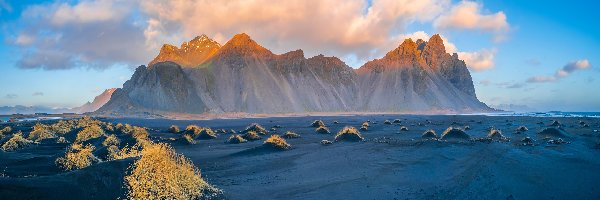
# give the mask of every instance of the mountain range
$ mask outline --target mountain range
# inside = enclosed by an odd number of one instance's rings
[[[246,34],[242,33],[236,35],[222,46],[215,41],[203,35],[183,44],[179,47],[167,44],[162,47],[159,54],[147,66],[143,65],[138,67],[130,79],[124,83],[123,88],[115,90],[109,101],[95,113],[103,114],[170,113],[294,113],[317,112],[399,112],[408,113],[475,112],[490,111],[493,110],[477,99],[471,76],[464,62],[458,58],[457,54],[448,54],[439,35],[434,35],[427,41],[406,39],[395,49],[389,52],[382,58],[370,61],[357,69],[351,68],[338,58],[319,55],[307,59],[301,49],[282,54],[275,54],[252,39]]]

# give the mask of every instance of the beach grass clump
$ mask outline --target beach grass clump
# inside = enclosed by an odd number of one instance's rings
[[[119,150],[118,146],[114,145],[109,146],[108,149],[108,160],[117,160],[140,156],[145,143],[143,142],[139,142],[130,147],[131,146],[126,146]]]
[[[63,120],[61,120],[49,126],[49,131],[55,134],[59,135],[63,135],[72,131],[75,127],[75,122],[72,120],[67,120],[69,121]]]
[[[202,128],[196,125],[188,125],[185,130],[184,133],[185,134],[191,135],[191,136],[195,137],[199,134],[202,129]]]
[[[361,126],[365,127],[369,127],[369,122],[363,122]]]
[[[202,128],[198,135],[197,136],[198,139],[205,139],[203,140],[209,139],[213,139],[217,138],[217,136],[215,132],[212,129],[208,128]]]
[[[131,135],[132,137],[139,141],[140,140],[148,140],[149,136],[149,134],[146,128],[142,127],[139,127],[135,126],[132,128]]]
[[[247,140],[250,141],[258,140],[262,138],[255,132],[253,131],[249,131],[245,133],[242,137]]]
[[[333,144],[333,142],[328,140],[323,140],[319,143],[323,145],[328,145]]]
[[[283,136],[283,137],[288,139],[299,138],[300,136],[300,135],[296,133],[291,131],[287,131]]]
[[[265,146],[273,148],[280,150],[287,150],[291,148],[291,145],[286,142],[286,140],[278,135],[272,135],[264,141],[263,146]]]
[[[22,133],[20,132],[16,132],[18,133],[13,134],[11,138],[3,144],[0,148],[4,151],[15,151],[17,150],[28,146],[31,145],[32,141],[25,138],[24,138]]]
[[[570,137],[568,133],[565,132],[562,128],[558,128],[550,127],[551,128],[546,128],[539,132],[537,133],[540,135],[546,137],[561,138],[565,138]]]
[[[312,122],[311,125],[313,127],[318,127],[325,126],[325,123],[321,120],[316,120]]]
[[[12,132],[12,128],[9,126],[7,126],[1,129],[0,130],[0,135],[7,134],[11,132]]]
[[[255,132],[261,135],[265,135],[269,133],[268,132],[264,127],[257,123],[253,123],[246,127],[244,132],[254,131]]]
[[[495,129],[491,129],[488,134],[487,137],[493,139],[501,139],[505,138],[501,131],[502,130],[497,129],[493,128]]]
[[[174,151],[171,146],[163,143],[146,145],[141,152],[141,157],[134,162],[125,178],[125,187],[127,191],[126,195],[128,199],[212,199],[222,194],[222,191],[209,184],[203,180],[199,169],[188,159]]]
[[[470,139],[470,136],[463,130],[459,128],[453,127],[449,127],[442,133],[441,138],[443,140],[466,140]]]
[[[178,127],[180,126],[172,125],[171,125],[168,130],[169,133],[177,133],[181,132],[180,128]]]
[[[530,130],[525,126],[520,126],[515,130],[519,132],[524,132]]]
[[[57,136],[48,130],[48,126],[38,123],[37,124],[33,126],[33,129],[29,134],[27,139],[35,142],[39,142],[42,140],[47,139],[54,138]]]
[[[65,139],[67,138],[60,136],[62,137],[58,137],[56,140],[56,143],[61,144],[66,144],[70,142]]]
[[[120,141],[115,134],[112,134],[108,136],[102,143],[103,146],[113,146],[111,145],[118,146],[120,143]]]
[[[401,123],[401,120],[399,119],[395,119],[394,118],[393,123]]]
[[[405,126],[401,126],[400,129],[400,131],[408,131],[408,128]]]
[[[120,126],[120,128],[117,128],[119,124],[117,124],[116,128],[120,133],[128,135],[132,133],[134,129],[135,128],[131,125],[126,123],[126,124]]]
[[[196,144],[196,141],[195,141],[193,136],[189,134],[183,134],[182,137],[187,143],[188,144]]]
[[[105,133],[103,129],[99,126],[94,124],[84,128],[84,129],[78,132],[76,137],[75,142],[83,142],[92,139],[98,138],[105,135]]]
[[[73,143],[69,148],[64,156],[56,159],[55,163],[58,167],[67,171],[84,168],[89,166],[100,161],[97,157],[92,154],[95,149],[94,145],[89,144],[85,145],[78,143]]]
[[[335,139],[334,141],[338,142],[339,141],[351,141],[355,142],[359,141],[363,141],[364,139],[356,128],[352,127],[344,127],[343,129],[336,134]]]
[[[227,143],[234,144],[244,143],[248,141],[241,136],[237,134],[233,134],[235,135],[232,135],[228,138]]]
[[[329,129],[328,128],[324,126],[321,126],[315,129],[316,134],[317,133],[322,134],[329,134],[331,133]]]
[[[393,123],[389,120],[385,120],[384,123],[385,124],[390,125]]]
[[[554,120],[551,124],[550,126],[561,126],[561,124],[558,120]]]
[[[102,124],[102,122],[98,120],[94,119],[93,118],[88,116],[84,116],[78,120],[77,121],[76,127],[79,128],[90,127],[88,126],[96,125],[98,126]]]
[[[425,139],[433,139],[438,138],[438,137],[435,131],[431,129],[427,130],[423,133],[421,137]]]
[[[367,131],[368,130],[368,126],[363,126],[359,129],[362,131]]]

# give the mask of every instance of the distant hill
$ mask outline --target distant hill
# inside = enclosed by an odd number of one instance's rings
[[[71,113],[80,113],[93,112],[101,107],[110,100],[112,94],[117,88],[112,88],[106,90],[101,94],[95,97],[92,102],[88,102],[83,105],[79,107],[71,108],[54,108],[43,106],[24,106],[20,105],[14,106],[6,106],[0,107],[0,115],[23,114],[46,113],[50,114]]]
[[[83,105],[79,107],[73,108],[72,111],[76,113],[80,113],[93,112],[97,110],[109,101],[113,93],[116,89],[117,88],[109,88],[111,89],[106,89],[104,92],[97,96],[96,96],[92,102],[88,102]]]
[[[427,41],[407,39],[395,49],[389,52],[382,58],[371,61],[355,70],[336,57],[318,56],[306,58],[301,49],[278,55],[258,44],[247,35],[243,33],[235,36],[223,46],[203,35],[183,44],[179,47],[171,45],[164,45],[159,54],[148,66],[140,66],[122,88],[115,91],[110,100],[98,110],[98,114],[125,114],[166,112],[175,113],[226,113],[230,112],[263,113],[340,112],[470,112],[493,111],[477,99],[471,76],[464,62],[458,59],[457,54],[447,54],[440,35],[435,35]]]

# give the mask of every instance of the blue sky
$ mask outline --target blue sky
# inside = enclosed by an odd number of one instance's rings
[[[277,53],[303,48],[307,57],[321,53],[340,57],[352,67],[358,67],[368,60],[380,57],[397,46],[404,37],[420,35],[424,37],[439,32],[469,65],[479,99],[490,105],[507,104],[526,105],[537,110],[600,111],[599,75],[600,49],[600,27],[596,25],[600,15],[595,9],[599,3],[584,1],[459,1],[437,0],[410,2],[410,0],[388,1],[335,0],[311,5],[304,5],[293,0],[273,5],[267,9],[261,5],[247,5],[239,1],[232,1],[228,4],[204,0],[181,2],[160,1],[156,0],[140,1],[87,0],[83,1],[38,1],[28,0],[16,1],[0,0],[0,55],[3,59],[0,68],[3,76],[0,80],[0,106],[25,105],[41,105],[55,107],[74,107],[91,100],[106,88],[119,87],[131,76],[134,68],[151,60],[163,43],[179,44],[201,34],[206,34],[222,44],[235,33],[246,32],[261,44]],[[478,19],[475,24],[465,17]],[[235,11],[225,16],[220,13]]]

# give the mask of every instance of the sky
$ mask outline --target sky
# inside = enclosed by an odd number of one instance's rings
[[[448,52],[457,53],[467,64],[472,76],[478,98],[488,105],[511,104],[528,107],[537,111],[600,111],[600,50],[600,28],[597,24],[600,14],[595,10],[600,4],[593,1],[531,1],[511,0],[499,1],[405,0],[288,0],[282,1],[260,0],[235,0],[225,1],[203,0],[178,1],[162,0],[0,0],[0,73],[0,106],[24,105],[28,106],[71,107],[80,106],[108,88],[119,88],[132,75],[135,67],[146,64],[157,54],[163,43],[178,45],[203,33],[223,44],[235,34],[244,32],[276,54],[303,48],[306,58],[320,54],[339,57],[351,67],[358,68],[367,61],[381,57],[399,45],[405,38],[426,39],[437,32],[443,38]]]

